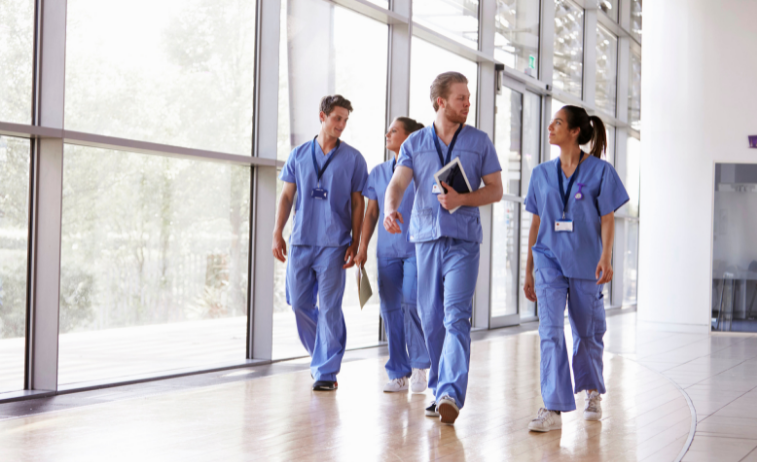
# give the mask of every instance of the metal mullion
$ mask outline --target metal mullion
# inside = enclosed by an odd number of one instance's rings
[[[584,29],[583,54],[582,100],[590,107],[595,107],[596,103],[596,48],[597,26],[597,9],[596,8],[587,8],[584,12]]]
[[[390,11],[366,0],[325,0],[329,2],[345,8],[389,25],[396,24],[408,24],[410,21],[410,15],[404,15],[397,12],[393,4]],[[408,0],[396,0],[391,3],[400,3]]]
[[[277,160],[279,62],[279,53],[281,4],[280,0],[258,0],[256,20],[256,52],[253,154],[251,158],[258,167],[252,167],[250,249],[248,308],[248,345],[246,357],[267,360],[272,359],[274,294],[271,289],[274,285],[274,257],[269,250],[272,245],[271,227],[275,219],[277,167],[283,164]]]

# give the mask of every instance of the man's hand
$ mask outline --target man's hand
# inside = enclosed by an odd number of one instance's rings
[[[402,215],[398,212],[393,212],[385,216],[384,222],[384,226],[387,231],[392,234],[399,234],[402,232],[399,223],[405,224],[404,223]]]
[[[597,285],[608,283],[612,280],[613,274],[612,266],[611,261],[611,255],[607,254],[608,255],[603,254],[600,260],[596,269],[595,276],[598,280]],[[600,279],[600,272],[602,277]]]
[[[367,255],[367,249],[361,247],[358,252],[354,259],[355,266],[356,265],[360,267],[363,267],[365,263],[366,263],[368,258]]]
[[[447,190],[446,194],[438,194],[437,198],[442,207],[447,210],[452,210],[462,205],[463,205],[463,195],[459,193],[450,186],[444,182],[441,182],[442,186]]]
[[[536,302],[537,300],[536,294],[534,288],[535,284],[533,275],[531,271],[526,271],[526,275],[525,280],[524,287],[523,287],[525,295],[528,300],[532,302]]]
[[[274,232],[272,248],[273,256],[282,262],[286,262],[287,249],[286,248],[286,242],[283,237],[281,232]]]
[[[354,259],[357,252],[359,243],[355,243],[350,245],[347,250],[345,254],[344,261],[346,262],[343,268],[346,269],[352,267],[355,263]]]

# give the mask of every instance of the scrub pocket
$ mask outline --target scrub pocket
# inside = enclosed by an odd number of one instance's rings
[[[436,223],[436,219],[434,210],[430,208],[413,210],[412,215],[409,237],[411,242],[419,242],[433,238],[434,230]]]
[[[455,217],[457,230],[458,230],[458,236],[466,236],[468,240],[479,242],[481,241],[479,234],[479,219],[478,208],[471,209],[463,207],[457,210],[451,217]]]

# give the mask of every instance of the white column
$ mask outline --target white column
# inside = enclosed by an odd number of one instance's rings
[[[271,359],[273,342],[274,276],[274,259],[271,252],[272,242],[272,232],[276,209],[276,189],[277,171],[276,167],[259,167],[253,167],[252,198],[253,209],[250,254],[250,271],[251,279],[249,300],[248,359]],[[257,68],[254,150],[254,156],[275,160],[277,156],[279,65],[279,42],[281,5],[279,0],[261,0],[258,5]]]
[[[28,365],[25,388],[35,390],[58,390],[58,334],[61,252],[61,225],[63,173],[63,138],[36,138],[34,142],[32,182],[32,207],[33,213],[29,261],[31,278],[30,285],[30,334],[28,338]],[[61,130],[64,126],[66,16],[67,4],[66,0],[37,0],[38,30],[36,55],[38,66],[35,78],[34,125]]]

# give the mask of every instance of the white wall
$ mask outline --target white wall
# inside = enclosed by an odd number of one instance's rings
[[[645,3],[643,12],[642,109],[641,209],[638,314],[638,323],[665,330],[692,332],[709,332],[710,309],[714,166],[716,162],[757,163],[757,150],[748,149],[747,135],[757,135],[757,25],[757,0],[659,0]]]

